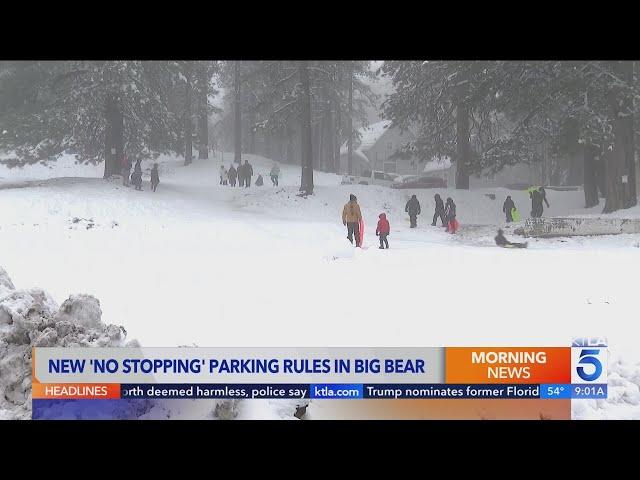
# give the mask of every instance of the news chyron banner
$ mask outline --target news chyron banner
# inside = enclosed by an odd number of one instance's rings
[[[263,413],[274,409],[258,408],[261,402],[281,402],[283,415],[277,418],[324,419],[571,419],[571,401],[607,398],[607,341],[602,338],[576,338],[569,347],[447,347],[409,348],[33,348],[32,419],[137,419],[274,418]]]

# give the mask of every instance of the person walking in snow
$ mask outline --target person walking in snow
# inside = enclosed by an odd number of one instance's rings
[[[135,164],[133,173],[131,177],[131,178],[136,190],[142,191],[142,176],[141,159],[138,159]]]
[[[546,198],[546,192],[544,188],[540,186],[541,187],[532,187],[528,189],[532,204],[531,217],[536,218],[541,218],[544,210],[543,206],[543,202],[547,204],[547,208],[549,208],[549,204]]]
[[[154,164],[151,171],[151,183],[152,191],[155,192],[159,183],[159,176],[158,165],[159,164],[155,163]]]
[[[226,167],[223,165],[221,165],[220,168],[220,185],[225,185],[227,184],[228,174]]]
[[[513,210],[515,209],[515,205],[512,199],[511,200],[511,196],[507,196],[503,204],[503,213],[505,213],[506,217],[506,222],[508,223],[513,222]]]
[[[452,198],[448,197],[446,201],[445,208],[445,215],[447,222],[447,227],[446,231],[452,233],[452,234],[456,233],[457,229],[456,210],[456,206]]]
[[[270,175],[273,186],[278,186],[278,180],[280,173],[280,168],[277,162],[275,162],[270,171]]]
[[[258,186],[263,186],[263,177],[259,174],[256,180],[255,185]]]
[[[237,173],[238,185],[239,187],[243,187],[245,182],[245,169],[244,165],[240,162],[237,168]]]
[[[382,213],[379,215],[379,219],[376,230],[376,236],[379,236],[379,240],[380,244],[379,249],[384,249],[383,242],[387,249],[390,247],[387,238],[390,232],[390,225],[386,217],[386,213]]]
[[[122,161],[122,167],[123,185],[127,187],[129,186],[130,182],[131,169],[132,165],[131,164],[131,160],[125,156],[123,156]]]
[[[437,192],[434,196],[435,204],[435,210],[431,226],[436,226],[437,219],[440,218],[442,226],[446,226],[445,217],[445,210],[443,201],[440,196]]]
[[[253,169],[251,165],[248,161],[249,160],[245,160],[244,169],[244,173],[245,187],[248,188],[251,186],[251,179],[253,175]]]
[[[409,213],[410,221],[410,228],[417,228],[417,215],[421,214],[421,209],[420,204],[416,196],[417,195],[412,195],[412,196],[407,203],[405,208],[405,212]]]
[[[230,186],[235,187],[236,184],[237,172],[232,163],[228,171],[228,179]]]
[[[546,205],[548,209],[550,206],[546,196],[546,191],[542,185],[539,189],[539,191],[541,196],[541,200],[539,208],[539,216],[541,217],[543,213],[543,211],[542,200]]]
[[[362,219],[362,214],[355,195],[351,194],[350,197],[349,202],[344,205],[342,216],[343,225],[347,226],[347,237],[353,245],[353,236],[355,235],[356,246],[360,248],[360,230],[359,226]]]

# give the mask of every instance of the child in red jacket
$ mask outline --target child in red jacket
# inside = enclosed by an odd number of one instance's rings
[[[389,244],[387,238],[390,232],[390,225],[386,217],[386,213],[381,213],[379,216],[379,220],[377,224],[376,232],[376,236],[379,236],[379,240],[380,244],[379,249],[384,249],[383,242],[387,249],[389,248]]]

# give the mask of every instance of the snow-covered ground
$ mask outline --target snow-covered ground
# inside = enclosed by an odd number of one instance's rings
[[[215,159],[195,161],[185,168],[181,159],[159,158],[161,182],[156,193],[149,192],[149,162],[142,163],[146,173],[143,193],[101,178],[102,167],[76,165],[70,157],[53,169],[37,165],[18,170],[0,167],[0,265],[6,269],[17,287],[39,285],[61,300],[79,291],[99,297],[105,323],[121,325],[144,346],[324,346],[567,345],[573,336],[608,336],[613,369],[626,383],[624,393],[608,401],[612,409],[585,402],[573,409],[576,417],[640,416],[640,411],[619,406],[639,404],[640,359],[634,339],[637,286],[625,272],[640,255],[640,235],[545,240],[532,239],[527,250],[498,249],[493,242],[496,225],[503,225],[502,201],[509,193],[525,218],[530,207],[527,193],[497,188],[471,191],[443,190],[397,190],[376,186],[342,186],[339,176],[315,172],[315,194],[307,198],[298,197],[299,167],[283,165],[280,187],[272,187],[268,176],[271,160],[246,154],[257,174],[262,173],[266,186],[241,189],[218,185],[219,153]],[[367,226],[364,250],[351,248],[339,216],[350,193],[357,194]],[[430,226],[435,192],[455,199],[462,230],[456,237]],[[544,215],[599,214],[601,207],[584,211],[582,191],[547,191],[551,206]],[[379,251],[373,231],[380,212],[386,212],[391,224],[390,250]],[[403,207],[414,192],[423,206],[417,229],[411,229]],[[640,217],[639,207],[618,214]]]

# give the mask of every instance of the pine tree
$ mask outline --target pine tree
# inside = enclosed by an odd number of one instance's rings
[[[468,61],[393,61],[383,63],[382,72],[392,78],[395,91],[383,104],[384,116],[392,121],[403,130],[417,126],[418,137],[406,150],[418,155],[421,163],[434,157],[448,156],[456,161],[456,188],[469,189],[469,173],[478,173],[497,160],[488,161],[490,157],[482,157],[488,144],[496,143],[497,112],[494,103],[498,84],[495,73],[496,62]]]
[[[67,61],[63,62],[27,62],[8,66],[12,73],[0,78],[0,92],[4,102],[18,91],[21,99],[9,104],[0,114],[0,132],[7,132],[0,137],[0,148],[15,150],[19,157],[28,161],[42,159],[44,155],[54,155],[71,148],[82,161],[105,162],[104,177],[120,172],[123,157],[147,157],[170,150],[175,141],[175,117],[167,108],[167,96],[176,79],[168,62],[114,61]],[[18,89],[10,87],[17,79],[30,80]]]

